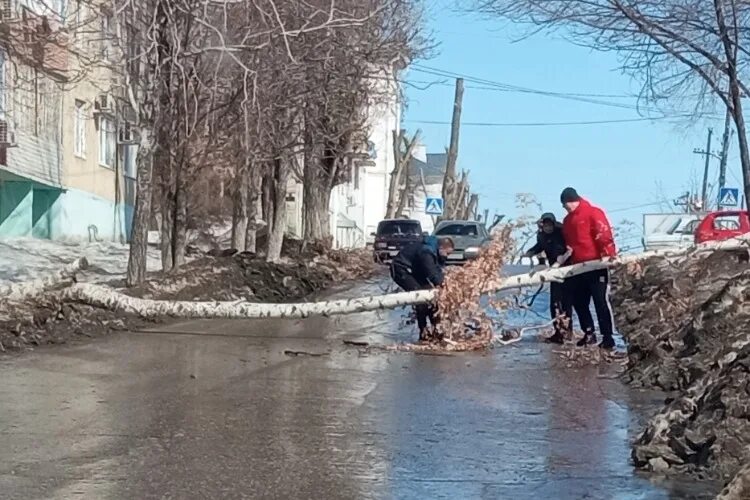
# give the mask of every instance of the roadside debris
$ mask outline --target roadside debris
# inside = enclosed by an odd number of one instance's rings
[[[364,251],[332,251],[327,254],[308,256],[296,261],[290,259],[278,264],[272,264],[248,254],[240,254],[223,257],[204,257],[189,263],[176,273],[153,273],[144,288],[123,290],[132,296],[151,297],[156,299],[213,300],[241,300],[249,302],[285,302],[296,301],[346,281],[371,276],[376,270],[368,253]],[[10,300],[6,297],[0,298],[0,352],[17,350],[47,344],[61,344],[80,337],[98,337],[113,331],[144,328],[157,322],[111,310],[65,300],[56,289],[21,300]],[[111,286],[122,286],[121,280],[110,281]],[[15,291],[20,285],[13,284]]]
[[[633,448],[633,459],[637,467],[663,473],[686,473],[702,478],[729,480],[742,469],[746,477],[750,461],[750,335],[750,272],[746,252],[718,252],[705,256],[691,255],[677,261],[646,261],[637,272],[622,270],[615,273],[614,309],[618,314],[619,329],[629,344],[629,353],[626,380],[635,385],[679,392],[676,396],[668,399],[664,408],[649,421]],[[744,490],[746,495],[725,498],[748,498],[750,491]],[[748,483],[739,477],[735,485]]]

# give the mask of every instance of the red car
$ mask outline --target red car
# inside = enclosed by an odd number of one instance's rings
[[[750,219],[748,211],[721,211],[710,213],[701,221],[696,230],[695,235],[695,240],[696,244],[712,241],[721,241],[733,238],[750,232]]]

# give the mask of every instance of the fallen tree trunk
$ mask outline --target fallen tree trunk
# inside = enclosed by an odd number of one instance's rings
[[[85,257],[82,257],[67,265],[55,273],[40,279],[31,281],[0,286],[0,298],[10,300],[20,300],[38,295],[51,289],[60,286],[73,284],[75,280],[75,275],[82,270],[88,269],[88,262]]]
[[[149,300],[132,297],[102,286],[90,284],[77,284],[65,291],[69,299],[100,307],[113,309],[147,318],[170,317],[201,319],[218,318],[231,319],[278,318],[300,318],[346,314],[395,308],[435,301],[438,289],[398,293],[360,298],[308,303],[264,303],[199,301],[177,301]],[[661,250],[574,265],[568,267],[547,269],[510,277],[500,277],[485,286],[484,294],[538,285],[548,282],[561,281],[569,277],[600,269],[629,264],[653,257],[676,257],[689,252],[711,251],[722,249],[748,248],[748,240],[741,239],[704,245],[688,250]]]
[[[88,284],[77,284],[66,290],[66,295],[69,299],[104,308],[113,309],[147,318],[170,317],[201,319],[221,318],[226,319],[283,318],[300,318],[344,314],[395,308],[418,303],[425,303],[434,299],[435,290],[408,292],[369,297],[310,303],[251,303],[247,302],[183,301],[150,300],[131,297],[103,286]]]

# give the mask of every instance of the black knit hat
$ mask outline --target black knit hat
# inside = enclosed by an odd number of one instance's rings
[[[580,201],[581,197],[580,197],[575,189],[571,187],[567,187],[562,191],[560,199],[562,204],[567,203]]]
[[[538,222],[541,223],[548,221],[555,223],[556,222],[556,218],[554,214],[552,213],[543,213]]]

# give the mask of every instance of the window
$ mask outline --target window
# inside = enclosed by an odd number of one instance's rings
[[[377,235],[420,235],[422,231],[420,223],[417,221],[404,220],[406,221],[383,221],[379,223],[377,230]]]
[[[740,228],[740,219],[739,215],[726,215],[724,216],[718,216],[714,221],[714,229],[719,230],[738,231]]]
[[[682,232],[686,235],[694,235],[697,229],[697,228],[701,221],[699,220],[693,220],[687,224]]]
[[[473,224],[450,224],[440,228],[436,233],[436,235],[441,236],[477,236],[478,232],[477,225]]]
[[[99,161],[100,165],[110,168],[114,168],[115,164],[116,148],[116,128],[114,122],[110,119],[103,116],[99,118]]]
[[[81,158],[85,158],[86,150],[86,125],[85,106],[85,102],[79,100],[75,100],[74,131],[74,155]]]

